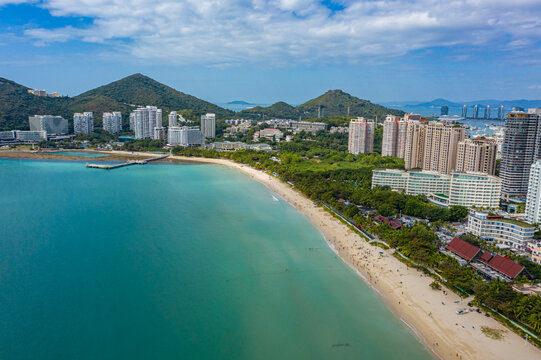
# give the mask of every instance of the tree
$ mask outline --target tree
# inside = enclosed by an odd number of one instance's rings
[[[433,289],[436,290],[440,290],[441,288],[441,286],[439,282],[435,281],[431,282],[429,286]]]

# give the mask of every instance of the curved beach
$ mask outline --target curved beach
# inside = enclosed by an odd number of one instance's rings
[[[467,307],[468,299],[462,299],[447,288],[446,295],[441,291],[432,290],[429,286],[433,279],[414,269],[410,268],[391,255],[391,251],[372,246],[344,224],[289,185],[272,176],[248,166],[223,159],[192,158],[172,155],[169,159],[186,162],[194,162],[224,165],[243,172],[281,196],[302,213],[322,232],[330,247],[334,249],[345,262],[358,272],[379,295],[384,302],[408,325],[440,359],[535,359],[541,357],[541,351],[491,317],[487,318],[482,314],[475,312],[457,316],[456,309]],[[498,340],[489,338],[480,331],[483,326],[504,331],[503,339]],[[380,250],[384,252],[384,256],[379,255]]]

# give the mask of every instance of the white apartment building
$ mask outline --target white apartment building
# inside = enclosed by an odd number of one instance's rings
[[[174,127],[178,125],[178,116],[176,111],[171,111],[169,115],[168,116],[168,127]]]
[[[466,230],[472,234],[488,240],[493,240],[518,249],[529,246],[533,240],[536,227],[520,221],[510,219],[506,219],[501,216],[479,211],[471,211],[468,217],[468,221]]]
[[[214,113],[207,113],[206,115],[202,115],[201,118],[201,131],[205,137],[206,138],[214,138],[215,134],[216,118]]]
[[[361,117],[356,119],[357,120],[352,119],[349,125],[349,132],[348,149],[349,153],[357,155],[357,154],[361,154],[373,152],[374,137],[375,125],[373,121],[367,121]]]
[[[480,138],[475,139],[466,139],[458,143],[458,147],[456,165],[456,172],[477,172],[486,173],[494,176],[496,168],[497,148],[497,142],[492,139]]]
[[[156,127],[154,128],[154,132],[153,139],[156,140],[166,140],[166,131],[164,127]]]
[[[541,224],[541,160],[538,160],[532,164],[529,177],[528,189],[526,202],[525,215],[525,220],[530,223],[534,223]]]
[[[257,141],[261,138],[265,138],[271,141],[280,141],[283,137],[283,133],[279,129],[271,128],[267,128],[259,131],[255,133],[254,134],[253,141]]]
[[[46,131],[48,135],[55,134],[69,134],[68,125],[68,121],[60,116],[46,115],[35,115],[29,117],[29,123],[30,131]]]
[[[450,175],[436,172],[422,171],[412,171],[406,172],[401,170],[391,169],[377,169],[373,170],[372,187],[379,186],[388,186],[395,191],[402,191],[410,195],[424,195],[428,197],[430,201],[439,206],[446,207],[454,205],[459,205],[469,207],[473,206],[485,208],[497,208],[499,205],[499,196],[501,188],[501,180],[496,177],[485,174],[475,173],[454,173]]]
[[[16,131],[14,130],[10,130],[8,131],[0,131],[0,140],[11,140],[16,138]]]
[[[122,117],[121,112],[107,112],[103,114],[102,118],[103,122],[103,130],[108,133],[113,134],[117,133],[121,131],[122,131]]]
[[[318,131],[327,129],[327,124],[321,122],[299,121],[292,121],[291,120],[290,125],[293,131],[297,132],[304,131],[309,132],[315,135]]]
[[[403,158],[405,149],[406,141],[407,125],[405,121],[401,121],[399,117],[390,115],[387,115],[386,119],[383,125],[382,154],[382,156],[390,156],[399,157]]]
[[[133,120],[133,122],[133,125],[136,139],[154,139],[154,128],[162,128],[162,110],[157,108],[154,106],[147,106],[144,108],[140,108],[136,109],[133,113],[133,119],[130,114],[130,127]]]
[[[205,138],[202,133],[199,129],[199,127],[180,127],[170,127],[168,130],[168,145],[175,146],[184,146],[203,145],[205,142]]]
[[[74,134],[89,134],[94,132],[94,121],[92,112],[85,112],[83,113],[74,113],[73,119],[74,129]]]

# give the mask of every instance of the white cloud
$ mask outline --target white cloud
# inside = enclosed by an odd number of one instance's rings
[[[109,43],[132,56],[143,59],[160,59],[175,63],[203,63],[217,66],[257,62],[276,65],[292,63],[336,62],[353,62],[402,56],[412,51],[440,46],[485,47],[511,50],[518,47],[533,46],[541,40],[541,7],[538,0],[450,0],[445,2],[437,0],[384,0],[364,1],[346,0],[336,1],[345,9],[333,12],[318,1],[310,0],[44,0],[39,5],[55,16],[92,17],[93,23],[80,28],[66,27],[51,29],[32,28],[25,31],[26,35],[37,40],[38,44],[76,40],[97,43]],[[21,0],[0,0],[0,5]]]

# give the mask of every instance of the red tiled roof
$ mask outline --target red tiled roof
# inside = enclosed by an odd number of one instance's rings
[[[516,277],[521,273],[524,268],[520,265],[516,263],[511,260],[500,255],[495,255],[488,264],[490,267],[499,272],[502,273],[512,279]]]
[[[487,263],[491,260],[492,256],[493,255],[486,251],[481,254],[480,259],[482,262]]]
[[[402,227],[402,223],[401,225],[400,221],[396,220],[390,220],[388,223],[391,227],[392,228],[396,230],[401,228]]]
[[[480,250],[479,248],[459,238],[456,237],[445,247],[449,250],[468,261],[472,260],[477,254]]]

